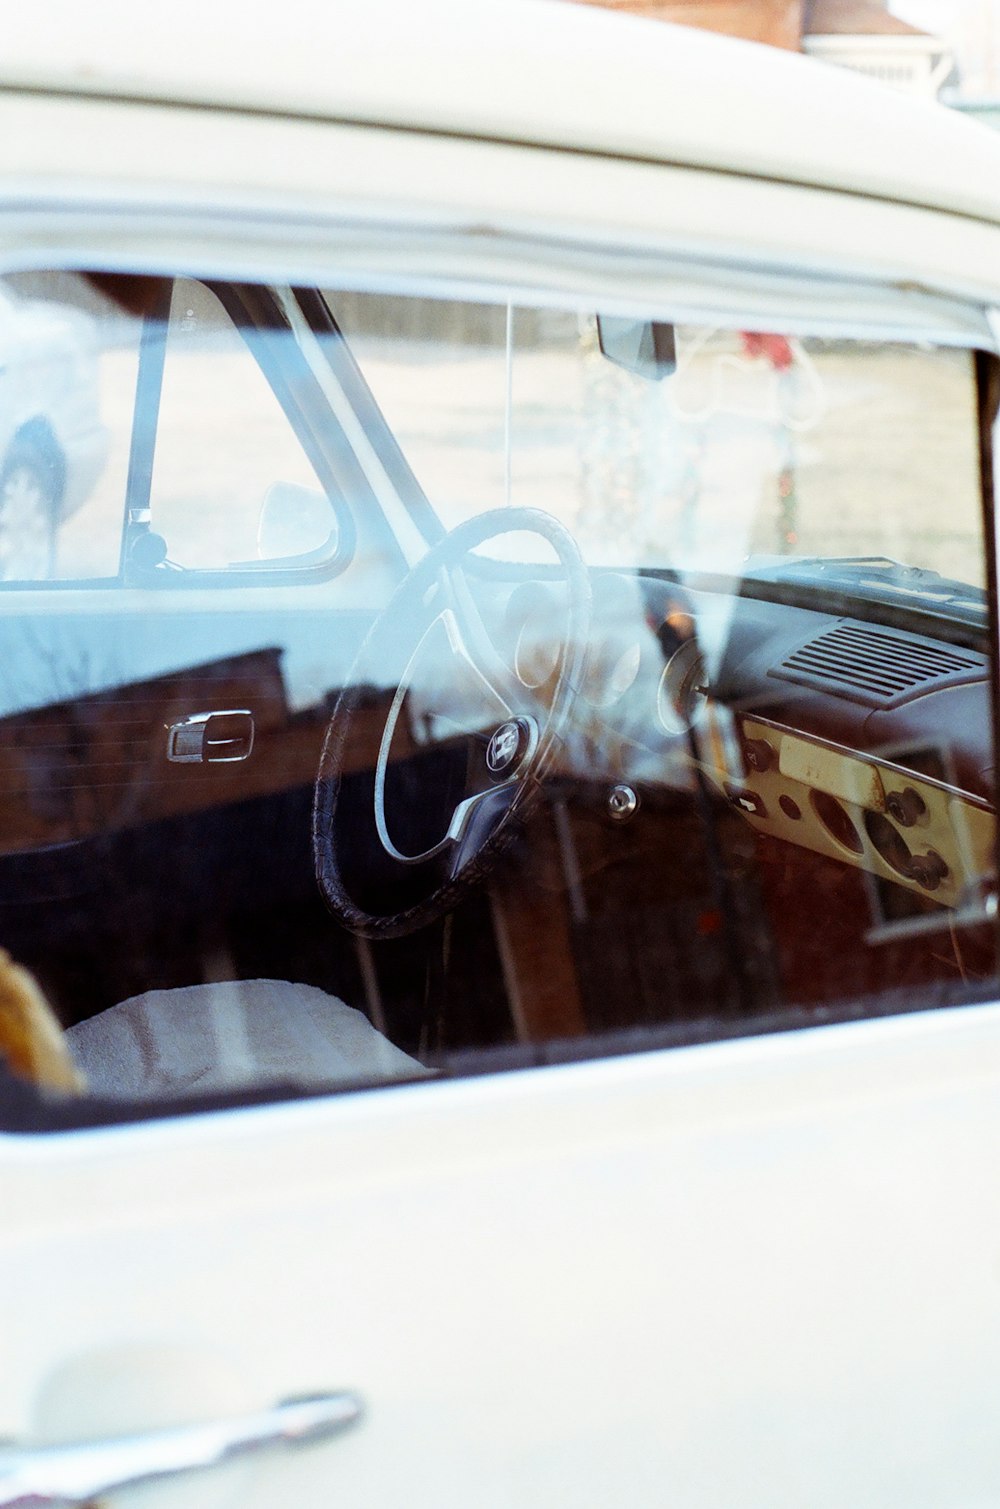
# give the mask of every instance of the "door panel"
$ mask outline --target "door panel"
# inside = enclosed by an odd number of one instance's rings
[[[651,1504],[878,1505],[986,1502],[1000,1491],[992,1402],[1000,1342],[996,1289],[1000,1234],[995,1194],[1000,1065],[1000,1007],[915,1016],[459,1083],[427,1084],[299,1104],[0,1144],[6,1286],[19,1300],[6,1311],[0,1429],[18,1439],[32,1433],[34,1400],[71,1360],[83,1378],[109,1349],[188,1344],[238,1381],[220,1390],[230,1411],[294,1395],[350,1387],[366,1400],[365,1422],[336,1441],[241,1470],[238,1499],[264,1507],[292,1501],[429,1505]],[[191,1398],[152,1407],[153,1423],[218,1412],[193,1363]],[[189,1503],[187,1487],[158,1488],[164,1502]]]

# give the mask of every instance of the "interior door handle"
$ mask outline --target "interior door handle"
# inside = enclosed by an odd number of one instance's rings
[[[47,1506],[80,1505],[121,1488],[222,1465],[249,1454],[322,1441],[347,1429],[362,1417],[362,1404],[355,1395],[343,1393],[289,1400],[258,1413],[93,1442],[33,1448],[0,1447],[0,1509],[43,1509]]]

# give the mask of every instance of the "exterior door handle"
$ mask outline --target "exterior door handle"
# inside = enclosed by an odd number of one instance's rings
[[[344,1393],[290,1400],[258,1413],[94,1442],[20,1449],[0,1446],[0,1509],[45,1509],[83,1504],[122,1488],[222,1465],[250,1454],[322,1441],[342,1432],[362,1418],[362,1404],[355,1395]]]

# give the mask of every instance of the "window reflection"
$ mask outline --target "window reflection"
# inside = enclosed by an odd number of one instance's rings
[[[118,572],[125,488],[133,419],[139,324],[79,276],[25,274],[5,278],[0,285],[0,345],[3,357],[0,396],[0,579],[12,581],[108,577]]]
[[[53,1001],[96,1093],[127,1099],[252,1086],[283,1094],[417,1077],[467,1065],[529,1063],[974,999],[995,989],[992,667],[980,506],[977,362],[967,350],[677,323],[644,367],[642,321],[632,361],[603,353],[593,311],[334,294],[176,284],[170,313],[145,303],[141,321],[63,276],[11,284],[10,303],[58,352],[37,376],[51,414],[73,411],[95,443],[58,536],[53,579],[0,592],[0,938]],[[126,515],[130,541],[160,548],[118,570]],[[338,555],[335,570],[312,570],[315,552]]]

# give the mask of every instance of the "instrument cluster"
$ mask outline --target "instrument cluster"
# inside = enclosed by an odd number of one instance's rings
[[[593,575],[591,630],[584,681],[579,690],[579,700],[594,714],[607,715],[628,709],[630,723],[640,714],[653,718],[659,731],[673,737],[687,732],[707,697],[705,661],[697,640],[695,618],[684,590],[674,584],[644,581],[612,570]],[[565,597],[556,584],[534,581],[519,584],[506,603],[504,630],[507,652],[519,682],[531,691],[542,692],[557,670],[565,622]]]

